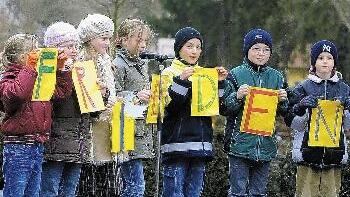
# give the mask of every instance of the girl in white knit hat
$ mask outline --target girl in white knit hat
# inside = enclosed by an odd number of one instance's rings
[[[88,15],[88,16],[79,23],[78,29],[80,40],[82,45],[82,49],[79,55],[79,60],[93,60],[96,65],[97,73],[101,90],[106,101],[107,107],[112,106],[116,100],[115,86],[115,82],[112,71],[112,66],[111,59],[108,53],[110,43],[110,39],[113,35],[114,29],[114,24],[112,20],[108,17],[104,15],[98,14]]]
[[[96,113],[84,114],[90,117],[91,129],[86,135],[90,135],[89,139],[90,147],[96,147],[101,148],[104,154],[102,154],[98,151],[91,151],[88,153],[94,157],[91,163],[98,165],[89,165],[83,166],[82,171],[81,183],[83,184],[84,190],[92,190],[102,193],[95,193],[96,196],[107,196],[117,192],[115,173],[110,150],[110,130],[111,110],[116,100],[115,80],[113,75],[111,58],[108,53],[110,43],[110,39],[113,35],[114,29],[114,23],[109,17],[99,14],[92,14],[83,19],[78,26],[79,37],[81,42],[82,48],[78,56],[79,61],[83,61],[92,60],[95,64],[97,72],[98,82],[105,104],[106,110]],[[98,138],[99,143],[94,145],[94,140]],[[109,184],[94,184],[100,182],[106,182]],[[98,159],[94,155],[99,152]],[[90,175],[95,177],[92,181]],[[109,177],[113,180],[108,181]],[[88,147],[88,151],[92,149]]]
[[[45,161],[43,164],[41,191],[40,196],[75,196],[76,188],[79,182],[81,167],[81,163],[79,151],[76,147],[80,147],[80,143],[79,136],[83,136],[78,133],[86,132],[80,124],[81,121],[79,107],[76,95],[74,94],[65,99],[54,100],[53,105],[53,125],[49,141],[45,145]],[[61,22],[56,22],[48,27],[44,36],[44,45],[47,47],[57,47],[64,57],[61,65],[63,66],[62,70],[69,72],[77,56],[78,33],[75,27],[69,23]]]

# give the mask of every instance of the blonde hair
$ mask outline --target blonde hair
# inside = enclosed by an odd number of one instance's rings
[[[19,63],[19,59],[20,55],[27,53],[28,53],[34,49],[37,48],[38,40],[36,36],[35,35],[25,34],[16,34],[12,36],[6,41],[2,54],[2,61],[3,65],[6,65],[12,63]]]
[[[137,33],[139,34],[136,36],[140,37],[145,33],[147,33],[149,38],[149,40],[147,44],[148,45],[150,41],[154,36],[154,32],[153,31],[147,23],[139,19],[125,19],[120,25],[117,30],[116,38],[115,42],[117,47],[121,47],[122,45],[122,38],[129,38]]]
[[[78,56],[78,59],[81,61],[93,60],[96,65],[97,62],[98,54],[97,52],[91,44],[90,41],[86,42],[81,44],[80,52]],[[107,52],[109,55],[108,51]]]

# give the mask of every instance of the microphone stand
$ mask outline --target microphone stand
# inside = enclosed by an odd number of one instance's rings
[[[155,197],[159,197],[159,192],[160,176],[160,172],[161,154],[161,147],[160,149],[161,144],[161,140],[162,124],[162,116],[161,112],[162,106],[162,78],[161,74],[165,67],[164,65],[164,61],[167,59],[170,59],[166,56],[158,56],[158,57],[154,59],[160,63],[158,67],[159,67],[159,91],[158,102],[159,100],[158,106],[157,125],[157,156],[156,175],[156,190]]]
[[[159,88],[158,92],[159,92],[158,100],[159,102],[157,108],[158,106],[157,125],[157,157],[156,172],[155,177],[156,175],[156,188],[155,197],[159,197],[160,172],[161,152],[161,147],[160,149],[161,143],[162,122],[162,116],[161,112],[162,108],[162,78],[161,74],[165,67],[163,63],[164,63],[165,60],[170,59],[174,59],[174,57],[169,57],[166,55],[162,55],[151,53],[150,53],[145,52],[140,54],[140,58],[143,59],[153,59],[158,62],[160,63],[158,67],[159,68],[158,72],[159,72]]]

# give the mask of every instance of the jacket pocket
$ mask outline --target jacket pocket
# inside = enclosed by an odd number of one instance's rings
[[[6,120],[3,124],[3,130],[7,135],[26,134],[30,134],[33,126],[32,123],[33,115],[32,111],[29,106],[26,106],[29,104],[24,104],[26,105],[22,105],[22,106],[13,116]]]

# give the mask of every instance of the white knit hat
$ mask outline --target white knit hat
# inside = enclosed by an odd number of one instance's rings
[[[56,22],[48,27],[45,33],[44,38],[44,45],[47,47],[55,47],[60,44],[66,42],[71,41],[78,42],[79,39],[78,32],[74,26],[68,23],[62,22]]]
[[[112,20],[108,17],[104,15],[98,14],[91,14],[93,15],[88,15],[86,18],[81,21],[78,27],[79,37],[82,43],[84,43],[98,37],[108,36],[112,37],[114,30],[114,24]]]

